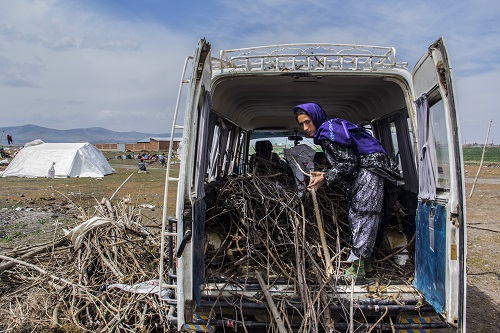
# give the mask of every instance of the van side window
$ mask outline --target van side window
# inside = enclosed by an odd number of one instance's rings
[[[207,172],[207,178],[209,182],[215,180],[217,175],[217,164],[218,151],[220,148],[219,144],[220,142],[220,127],[217,123],[212,130],[213,136],[211,144],[209,150],[209,156]]]
[[[214,124],[210,132],[213,137],[212,138],[210,146],[208,146],[209,152],[209,158],[207,164],[207,181],[210,182],[225,176],[241,172],[240,168],[243,145],[244,147],[245,136],[240,128],[231,124],[225,122],[221,119],[218,119]]]
[[[413,193],[418,193],[418,180],[414,156],[414,149],[412,142],[413,135],[410,122],[408,121],[407,110],[403,109],[395,113],[388,118],[381,119],[373,124],[376,136],[379,137],[387,153],[398,166],[400,173],[404,180],[404,188]]]
[[[440,98],[437,102],[433,103],[429,100],[430,108],[430,119],[432,124],[432,128],[434,136],[436,152],[438,172],[437,189],[448,190],[450,189],[450,177],[449,172],[450,168],[449,157],[449,149],[447,137],[447,132],[446,115],[444,107],[444,102]]]
[[[245,172],[244,168],[246,152],[246,145],[248,134],[244,131],[240,131],[239,135],[237,139],[238,139],[235,143],[235,147],[234,149],[235,153],[234,160],[232,164],[232,173],[235,174],[240,175],[244,173]]]
[[[448,137],[447,116],[443,101],[440,96],[437,90],[428,96],[424,94],[416,101],[417,111],[419,162],[419,196],[423,199],[427,199],[434,200],[438,191],[449,191],[450,187],[450,163]]]

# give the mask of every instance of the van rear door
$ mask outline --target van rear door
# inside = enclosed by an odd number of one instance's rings
[[[192,321],[193,312],[196,302],[200,300],[201,294],[201,286],[204,282],[204,267],[203,248],[205,217],[204,193],[203,189],[205,173],[206,149],[206,140],[209,136],[204,131],[210,112],[210,98],[209,93],[211,86],[211,45],[203,39],[199,43],[194,55],[189,91],[187,96],[184,122],[183,137],[176,208],[176,217],[178,221],[178,243],[176,252],[177,258],[177,322],[179,330],[183,329],[186,322]]]
[[[425,296],[427,301],[451,324],[457,328],[457,332],[465,332],[466,274],[465,266],[466,260],[466,238],[463,160],[458,116],[455,105],[451,65],[444,41],[441,37],[429,47],[427,51],[417,63],[413,71],[414,97],[416,101],[419,171],[419,200],[418,204],[415,251],[415,275],[414,286]]]

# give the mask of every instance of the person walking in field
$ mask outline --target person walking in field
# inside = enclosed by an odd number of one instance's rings
[[[161,161],[161,166],[164,167],[166,166],[165,154],[163,152],[159,157],[160,163]]]

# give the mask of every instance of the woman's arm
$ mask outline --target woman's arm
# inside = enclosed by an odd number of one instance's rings
[[[323,176],[327,185],[332,189],[339,181],[351,176],[358,166],[357,156],[351,148],[341,145],[335,142],[331,142],[325,139],[321,144],[326,158],[332,167],[326,171]]]

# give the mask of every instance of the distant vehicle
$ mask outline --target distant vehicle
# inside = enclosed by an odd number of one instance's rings
[[[231,177],[251,177],[250,158],[251,142],[289,136],[296,137],[299,130],[292,113],[293,106],[312,101],[319,103],[331,117],[339,117],[369,128],[382,143],[386,151],[398,164],[404,183],[398,198],[411,225],[405,227],[406,241],[415,235],[415,242],[407,248],[409,257],[414,261],[414,280],[409,284],[396,277],[387,289],[377,294],[362,286],[325,287],[333,324],[329,329],[339,331],[376,326],[378,332],[448,327],[457,332],[465,332],[466,278],[466,229],[463,166],[459,122],[455,103],[451,67],[444,41],[441,37],[430,46],[411,72],[405,63],[396,62],[396,50],[391,47],[327,44],[286,44],[221,51],[219,57],[212,58],[210,43],[201,39],[193,57],[187,58],[179,95],[179,99],[184,85],[189,85],[183,126],[177,124],[178,102],[172,132],[183,130],[183,137],[179,178],[173,178],[167,169],[166,196],[170,181],[178,181],[175,217],[167,220],[165,211],[163,222],[162,254],[159,271],[162,288],[172,290],[164,300],[170,306],[169,319],[180,330],[213,330],[245,332],[276,328],[276,316],[271,315],[269,299],[260,297],[264,291],[256,277],[250,275],[243,280],[236,276],[206,277],[206,214],[212,203],[205,190],[212,182]],[[289,314],[282,318],[289,329],[298,330],[304,323],[301,315],[306,307],[296,295],[298,282],[266,276],[270,282],[269,292],[272,299],[289,299],[279,303],[281,313]],[[317,285],[310,290],[312,297],[320,298],[321,286]],[[323,313],[322,303],[318,301],[314,305]],[[327,331],[321,325],[318,331]]]

